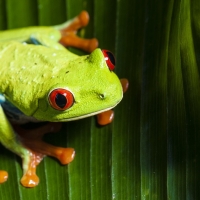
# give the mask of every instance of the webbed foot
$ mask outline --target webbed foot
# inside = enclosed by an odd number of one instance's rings
[[[59,31],[60,29],[61,34],[61,38],[59,42],[63,45],[67,47],[68,46],[78,48],[83,50],[87,52],[91,52],[98,47],[98,40],[95,38],[89,39],[85,39],[81,38],[76,35],[78,30],[83,27],[87,26],[87,25],[89,21],[89,16],[88,12],[84,11],[82,11],[82,12],[68,23],[65,25],[58,26]]]
[[[15,128],[16,129],[19,136],[20,136],[20,140],[24,146],[25,146],[38,154],[40,154],[44,156],[46,155],[51,156],[57,159],[62,163],[60,164],[67,164],[71,162],[74,158],[75,154],[75,152],[73,148],[67,148],[57,147],[49,144],[43,141],[42,142],[43,135],[50,132],[54,132],[58,131],[61,127],[61,123],[51,123],[51,122],[38,128],[29,130],[25,130],[19,127]]]
[[[38,185],[39,183],[39,177],[35,174],[31,174],[27,173],[25,174],[24,174],[20,181],[23,186],[25,187],[32,188]]]
[[[29,162],[26,170],[24,170],[25,172],[23,176],[20,181],[23,186],[26,187],[32,188],[33,187],[37,186],[39,183],[39,178],[36,174],[36,167],[40,162],[43,159],[44,155],[35,153],[36,152],[29,151]]]
[[[39,182],[39,178],[36,174],[36,168],[43,158],[46,155],[54,157],[59,160],[61,164],[65,165],[69,163],[74,159],[75,153],[74,149],[72,148],[67,148],[57,147],[46,143],[46,142],[42,141],[42,138],[45,133],[53,132],[57,132],[61,127],[61,123],[48,123],[48,124],[41,126],[41,127],[29,130],[21,128],[20,126],[14,126],[15,131],[16,131],[19,136],[20,142],[26,147],[29,152],[28,163],[27,162],[23,160],[24,175],[23,176],[21,180],[21,184],[25,187],[33,187],[37,186]]]

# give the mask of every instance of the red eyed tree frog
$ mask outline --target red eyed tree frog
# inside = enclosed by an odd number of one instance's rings
[[[76,30],[83,26],[87,25],[89,19],[86,11],[82,11],[80,15],[60,26],[48,27],[33,27],[4,31],[0,32],[0,107],[0,141],[4,146],[18,155],[22,158],[23,176],[21,180],[21,184],[26,187],[34,187],[39,183],[39,179],[36,173],[36,167],[45,155],[55,156],[62,164],[67,164],[73,160],[75,152],[73,148],[65,148],[57,147],[47,144],[42,141],[42,136],[34,132],[18,134],[9,121],[7,117],[12,110],[17,109],[17,111],[22,117],[26,115],[29,121],[33,121],[37,120],[41,121],[62,122],[76,120],[101,113],[104,113],[117,105],[121,100],[123,96],[123,88],[120,81],[113,71],[115,64],[114,56],[109,51],[96,48],[98,44],[97,39],[82,39],[76,36]],[[91,54],[83,56],[76,55],[67,50],[64,46],[73,46],[91,52]],[[7,180],[7,171],[0,171],[0,183]],[[6,115],[3,108],[8,111]]]

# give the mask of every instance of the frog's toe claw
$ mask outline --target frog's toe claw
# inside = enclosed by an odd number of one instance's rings
[[[2,170],[0,170],[0,184],[6,182],[8,178],[8,173],[6,171]]]
[[[26,173],[22,178],[20,182],[21,182],[21,183],[24,187],[28,187],[31,188],[37,186],[39,183],[39,177],[35,174],[30,174]]]

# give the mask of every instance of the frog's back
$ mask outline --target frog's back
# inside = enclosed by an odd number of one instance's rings
[[[41,45],[23,44],[19,42],[12,41],[8,42],[0,42],[0,93],[5,94],[8,99],[13,103],[14,102],[20,103],[23,102],[23,106],[24,110],[29,110],[33,103],[33,99],[37,97],[39,98],[44,95],[46,87],[48,87],[48,83],[54,84],[57,83],[57,79],[54,77],[58,77],[60,70],[67,71],[66,67],[68,63],[73,56],[68,56],[72,54],[70,54],[65,50],[59,50],[52,48],[46,47]]]
[[[67,60],[66,52],[59,51],[51,48],[45,47],[41,45],[35,46],[37,45],[24,44],[13,41],[9,42],[0,42],[0,75],[1,73],[0,82],[0,92],[4,93],[5,89],[8,85],[12,86],[14,89],[18,84],[18,87],[28,86],[26,85],[31,83],[29,81],[33,81],[32,85],[34,85],[34,81],[39,83],[44,81],[45,77],[48,79],[56,73],[54,72],[59,70],[62,62],[63,62],[63,54],[66,56],[64,61],[66,64]]]
[[[30,27],[14,29],[8,30],[0,31],[0,42],[12,41],[16,41],[23,42],[28,40],[31,36],[35,34],[44,35],[55,41],[58,41],[60,38],[61,37],[60,32],[52,27],[44,27],[40,26],[42,27]]]

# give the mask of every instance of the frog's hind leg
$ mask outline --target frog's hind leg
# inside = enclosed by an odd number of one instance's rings
[[[36,168],[39,163],[40,163],[44,156],[44,155],[37,153],[34,152],[30,150],[28,150],[28,162],[24,162],[23,165],[23,170],[24,172],[22,177],[20,181],[23,186],[31,188],[37,186],[39,183],[39,178],[36,174]],[[27,164],[24,164],[25,163]]]
[[[61,25],[55,26],[56,29],[60,30],[61,34],[61,36],[60,43],[67,47],[69,46],[72,47],[78,48],[88,52],[92,52],[94,49],[98,47],[98,40],[95,38],[89,39],[85,39],[81,38],[76,35],[77,31],[81,28],[87,26],[87,25],[89,21],[89,15],[86,11],[82,11],[80,14],[73,19]]]
[[[36,186],[39,182],[39,179],[36,174],[36,168],[46,154],[47,155],[52,156],[56,158],[63,164],[67,164],[73,160],[74,158],[75,152],[73,148],[68,148],[56,147],[52,145],[46,143],[42,141],[42,138],[45,133],[53,132],[57,132],[61,127],[61,123],[49,123],[45,125],[38,128],[29,130],[21,128],[20,126],[16,125],[14,126],[14,130],[17,132],[19,140],[28,150],[27,153],[29,154],[26,156],[28,160],[24,162],[24,174],[21,180],[21,184],[26,187],[32,187]]]
[[[72,148],[67,148],[57,147],[44,142],[42,139],[44,134],[52,132],[57,132],[61,127],[61,123],[52,123],[50,122],[45,125],[41,126],[41,127],[29,130],[25,130],[19,127],[20,126],[16,127],[15,128],[20,137],[21,142],[28,148],[30,149],[37,154],[43,155],[44,156],[46,155],[54,157],[59,160],[61,164],[65,165],[71,162],[74,158],[75,154],[75,150]]]
[[[24,174],[29,174],[28,178],[26,181],[27,185],[23,184],[23,180],[21,183],[25,186],[28,187],[32,187],[36,186],[39,182],[39,179],[35,173],[35,170],[29,171],[29,165],[31,161],[32,157],[32,152],[27,149],[20,141],[18,137],[14,131],[10,123],[6,117],[1,106],[0,107],[0,120],[1,124],[0,129],[0,141],[4,146],[18,155],[22,158],[22,162],[23,170]],[[8,177],[8,176],[7,172],[3,171],[0,171],[0,175],[1,183],[6,181]]]

